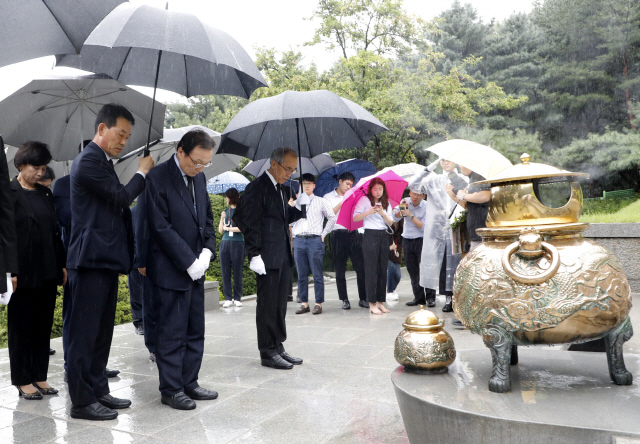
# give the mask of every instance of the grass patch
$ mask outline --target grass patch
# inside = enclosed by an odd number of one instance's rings
[[[580,222],[593,223],[636,223],[640,222],[640,200],[626,199],[622,200],[613,199],[607,200],[588,202],[584,209]]]

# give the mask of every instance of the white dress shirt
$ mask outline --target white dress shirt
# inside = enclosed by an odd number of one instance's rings
[[[105,151],[103,150],[108,161],[112,161],[112,159],[110,155]],[[143,178],[146,178],[146,174],[139,170],[135,173],[142,175]],[[112,165],[115,164],[115,162],[112,162]],[[116,159],[116,161],[117,163],[118,159]]]
[[[282,202],[283,202],[283,212],[285,209],[284,204],[285,206],[284,197],[281,191],[278,190],[278,183],[268,170],[267,171],[266,169],[265,174],[267,174],[276,189],[276,191],[280,194]],[[282,189],[282,184],[281,187]]]
[[[386,230],[389,225],[387,223],[380,214],[372,214],[365,217],[363,221],[363,226],[365,229],[380,230]],[[362,196],[356,204],[353,216],[362,214],[372,208],[369,198],[366,196]],[[391,220],[392,219],[391,206],[389,203],[384,211]]]
[[[333,208],[343,201],[344,195],[340,196],[335,189],[332,191],[327,193],[322,197],[330,203]],[[346,230],[346,227],[336,223],[333,227],[333,231],[340,230]],[[336,218],[336,221],[339,216],[340,210],[335,214]]]
[[[333,208],[328,200],[312,194],[310,197],[311,201],[307,208],[306,215],[306,219],[300,219],[293,224],[292,228],[294,236],[307,235],[314,235],[325,236],[332,231],[337,217],[333,212]],[[328,221],[323,230],[323,223],[325,216]]]
[[[187,175],[185,174],[180,166],[178,159],[176,154],[173,155],[174,159],[182,175],[183,180],[188,190],[188,182]],[[194,182],[193,193],[193,203],[194,211],[197,213],[195,194],[195,184]]]

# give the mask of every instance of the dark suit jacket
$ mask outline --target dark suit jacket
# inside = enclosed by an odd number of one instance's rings
[[[216,251],[216,234],[213,224],[213,217],[210,200],[206,188],[206,178],[202,172],[194,177],[194,185],[197,215],[180,170],[173,156],[170,159],[152,169],[147,177],[147,184],[143,203],[146,207],[146,212],[149,235],[148,251],[146,261],[147,275],[156,286],[179,291],[187,291],[193,281],[186,270],[192,265],[205,247],[212,251],[212,261]],[[198,282],[204,283],[204,275]]]
[[[63,244],[66,252],[68,251],[71,228],[71,212],[70,189],[70,175],[66,175],[56,180],[53,189],[53,194],[58,222],[60,228]]]
[[[282,199],[279,195],[269,176],[265,172],[247,186],[241,198],[233,219],[244,235],[245,246],[249,260],[260,254],[267,269],[279,269],[284,260],[288,260],[289,265],[293,265],[289,232],[289,224],[301,219],[302,213],[294,207],[290,207],[287,202],[289,198],[289,187],[283,187],[285,194],[285,204],[283,209]]]
[[[44,282],[41,277],[46,263],[55,262],[57,273],[57,283],[61,285],[63,281],[63,274],[62,270],[65,266],[65,255],[57,222],[52,222],[51,226],[43,227],[38,223],[34,209],[25,195],[24,190],[16,178],[11,182],[12,200],[15,210],[15,224],[21,228],[16,230],[17,234],[18,253],[17,257],[18,263],[18,288],[34,288],[42,286]],[[47,257],[41,253],[42,233],[48,231],[55,234],[54,244],[55,252],[55,257]],[[51,221],[56,221],[54,203],[52,192],[46,187],[36,184],[37,191],[43,195],[52,217]]]
[[[104,151],[95,143],[91,141],[75,159],[71,171],[71,232],[67,264],[68,268],[73,269],[80,267],[110,269],[127,275],[132,267],[134,256],[133,231],[129,206],[144,189],[146,180],[140,174],[136,174],[125,187],[120,183],[113,167],[107,159]]]
[[[17,253],[16,228],[14,218],[14,208],[10,186],[10,180],[7,163],[4,143],[0,135],[0,293],[6,292],[6,273],[17,274],[18,270]]]
[[[147,250],[148,252],[149,233],[148,226],[146,219],[146,215],[145,192],[138,197],[137,204],[131,210],[134,233],[135,255],[133,269],[146,268]]]

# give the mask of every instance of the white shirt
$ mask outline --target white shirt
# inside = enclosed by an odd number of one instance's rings
[[[177,158],[177,155],[174,154],[174,159],[182,175],[183,180],[188,190],[188,182],[187,175],[185,174],[180,166],[179,162]],[[193,204],[194,210],[197,216],[197,211],[195,201],[196,203],[195,196],[195,187],[194,185],[193,192]]]
[[[266,169],[265,174],[267,174],[276,189],[276,191],[280,194],[282,202],[283,202],[283,211],[285,202],[284,201],[284,197],[280,191],[278,191],[278,186],[277,188],[278,183],[268,170],[267,171]]]
[[[365,217],[363,221],[363,226],[365,229],[380,230],[386,230],[388,226],[387,222],[383,218],[380,214],[372,214]],[[362,196],[356,204],[353,216],[362,214],[372,208],[369,198],[366,196]],[[392,218],[392,211],[391,206],[389,203],[384,211],[391,220]]]
[[[340,196],[335,189],[334,190],[324,195],[323,198],[327,200],[333,208],[343,201],[344,195]],[[333,227],[333,231],[340,230],[345,230],[345,227],[337,223]],[[338,217],[340,212],[339,210],[336,214],[335,212],[336,221]]]
[[[103,150],[104,153],[108,161],[111,161],[112,159],[107,152]],[[142,175],[143,178],[146,178],[146,174],[139,170],[135,173]],[[117,158],[116,161],[112,163],[114,163],[118,161],[118,159]]]
[[[333,212],[333,208],[328,200],[312,194],[310,197],[311,201],[307,208],[306,215],[306,219],[301,219],[295,222],[292,227],[293,232],[293,236],[308,235],[316,235],[325,236],[332,231],[337,217]],[[323,223],[325,216],[328,221],[323,230]]]
[[[424,225],[426,218],[426,203],[423,199],[416,208],[408,198],[408,208],[414,217],[423,223],[422,229],[418,229],[416,225],[407,217],[404,223],[402,237],[406,239],[413,239],[422,238],[424,233]],[[393,211],[393,220],[397,222],[404,216],[396,217],[399,210],[396,206]]]

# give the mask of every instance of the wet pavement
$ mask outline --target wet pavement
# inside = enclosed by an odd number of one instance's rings
[[[376,316],[357,306],[355,279],[347,281],[352,303],[352,310],[342,310],[334,283],[327,283],[322,315],[294,315],[298,304],[290,302],[287,315],[288,337],[285,346],[290,354],[304,359],[304,364],[287,371],[270,369],[260,365],[256,342],[255,301],[248,301],[240,308],[221,309],[206,314],[205,353],[200,374],[200,386],[219,391],[219,399],[212,401],[197,401],[197,409],[190,411],[177,411],[161,404],[156,365],[151,362],[142,337],[135,334],[132,323],[115,327],[109,367],[121,371],[120,377],[109,380],[113,396],[132,399],[132,408],[120,410],[117,420],[98,422],[71,419],[68,414],[70,403],[63,373],[61,339],[51,340],[57,352],[50,360],[49,382],[61,391],[40,401],[27,401],[18,397],[16,388],[11,386],[8,352],[0,349],[0,443],[230,443],[409,443],[391,381],[391,373],[397,366],[393,356],[394,339],[402,329],[402,321],[415,309],[404,304],[412,298],[408,277],[403,269],[403,278],[398,288],[400,300],[389,304],[390,314]],[[480,337],[453,327],[447,322],[445,328],[453,335],[457,350],[485,350]],[[435,313],[446,319],[453,319],[452,313],[441,313],[444,297],[438,297]],[[625,352],[638,353],[640,341],[636,336],[625,348]]]

